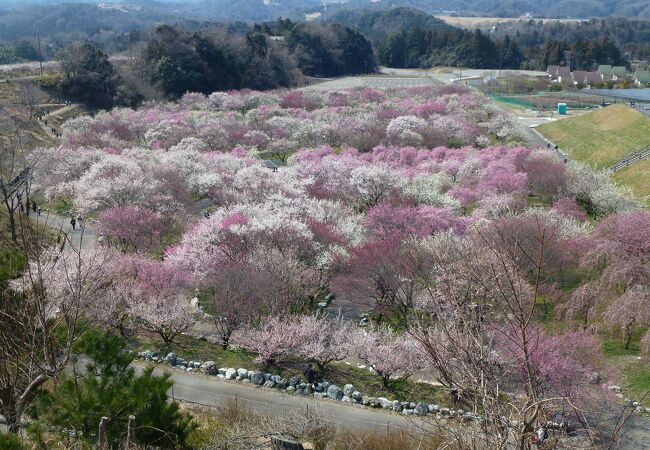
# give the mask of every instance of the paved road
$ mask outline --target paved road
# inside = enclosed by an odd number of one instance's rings
[[[392,413],[345,404],[337,402],[290,394],[280,391],[257,387],[237,382],[229,382],[168,368],[175,383],[170,393],[176,399],[207,406],[216,407],[225,406],[228,402],[237,401],[238,405],[248,407],[259,414],[276,415],[294,411],[304,411],[317,412],[335,423],[340,427],[347,429],[377,429],[398,428],[415,431],[418,427],[415,419]],[[165,370],[157,367],[155,372],[159,374]]]
[[[37,222],[59,230],[67,234],[72,244],[78,247],[80,244],[82,248],[88,248],[94,246],[97,241],[97,235],[95,230],[91,225],[87,224],[77,225],[74,231],[70,223],[71,217],[69,216],[61,216],[51,212],[43,211],[40,216],[36,216]]]
[[[231,402],[236,401],[238,405],[248,408],[260,414],[279,415],[293,411],[304,411],[317,412],[334,423],[340,428],[351,430],[382,430],[399,428],[407,431],[416,432],[427,428],[427,421],[413,416],[408,417],[378,409],[371,409],[337,402],[290,394],[280,391],[253,386],[236,382],[227,382],[217,378],[207,377],[193,373],[188,373],[175,369],[157,367],[155,372],[160,375],[166,370],[171,373],[175,384],[168,394],[176,399],[205,406],[216,407],[224,406]],[[617,450],[633,450],[650,449],[650,421],[635,414],[628,422],[622,434],[623,438]],[[142,364],[136,365],[141,371]]]

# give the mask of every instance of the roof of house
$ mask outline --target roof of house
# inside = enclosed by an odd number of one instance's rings
[[[610,65],[600,65],[597,71],[604,75],[610,75],[612,72],[612,66]]]
[[[581,82],[581,83],[585,82],[587,74],[587,72],[585,71],[581,71],[577,70],[573,72],[574,80],[577,82]]]
[[[587,72],[586,77],[586,82],[589,83],[597,84],[602,82],[601,72],[594,71],[592,72]]]
[[[637,81],[642,82],[646,82],[644,83],[650,82],[650,71],[648,70],[637,70],[636,73],[636,77]]]
[[[627,70],[625,66],[614,66],[612,67],[612,71],[615,75],[619,76],[623,76],[627,74]]]
[[[547,69],[547,73],[553,76],[555,76],[559,67],[558,65],[549,65]]]
[[[570,79],[571,73],[570,68],[568,67],[558,67],[558,76],[566,80]]]

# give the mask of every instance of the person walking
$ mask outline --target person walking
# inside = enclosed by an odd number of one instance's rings
[[[309,364],[307,369],[306,369],[304,373],[308,384],[314,384],[315,380],[315,372],[312,366],[312,364]]]
[[[70,222],[70,224],[72,227],[73,231],[76,230],[76,226],[77,222],[75,218],[73,217]]]

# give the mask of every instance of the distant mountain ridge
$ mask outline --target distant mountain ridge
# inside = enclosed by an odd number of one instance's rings
[[[343,8],[350,9],[370,8],[379,10],[397,7],[409,7],[419,9],[428,13],[450,13],[460,15],[466,15],[500,17],[516,17],[527,15],[534,17],[563,18],[582,18],[616,16],[650,18],[650,2],[646,0],[459,0],[121,0],[2,0],[0,10],[12,9],[32,5],[46,5],[50,6],[65,3],[115,3],[136,4],[149,7],[172,7],[177,12],[182,11],[195,17],[201,15],[206,19],[253,21],[274,20],[280,17],[303,18],[304,14],[318,12],[328,16]]]

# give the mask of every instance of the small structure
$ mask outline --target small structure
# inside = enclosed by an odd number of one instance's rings
[[[612,66],[610,65],[600,65],[598,69],[599,74],[600,72],[601,78],[602,80],[607,79],[609,79],[612,75]]]
[[[627,70],[625,66],[613,66],[612,69],[612,80],[616,81],[617,80],[626,78],[627,74]]]
[[[564,67],[562,66],[558,68],[557,74],[557,78],[558,82],[565,84],[570,84],[572,81],[571,75],[571,71],[569,67]]]
[[[559,66],[557,65],[549,65],[547,68],[547,73],[553,78],[557,77],[557,74]]]
[[[592,86],[595,86],[601,83],[602,83],[602,77],[601,73],[597,71],[592,71],[594,72],[587,72],[586,74],[586,78],[585,83]]]
[[[567,112],[567,104],[565,103],[558,103],[557,106],[557,113],[563,115],[565,115]]]
[[[283,164],[282,162],[278,160],[266,159],[262,161],[265,167],[270,169],[274,172],[277,172],[280,166],[284,165]]]
[[[573,72],[573,76],[574,84],[586,84],[587,73],[588,72],[584,71],[577,70]]]
[[[648,85],[650,82],[650,70],[637,70],[635,74],[635,84],[640,87],[644,87]]]

